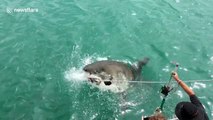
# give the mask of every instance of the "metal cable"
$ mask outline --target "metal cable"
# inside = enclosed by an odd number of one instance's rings
[[[164,84],[168,82],[164,81],[166,82],[162,81],[127,81],[130,83],[138,83],[151,84]],[[188,83],[201,82],[213,82],[213,79],[208,79],[210,80],[188,80],[182,82]]]

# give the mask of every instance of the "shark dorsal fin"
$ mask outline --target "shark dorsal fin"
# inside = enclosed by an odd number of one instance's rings
[[[143,66],[144,66],[148,63],[149,59],[150,58],[145,57],[144,59],[139,61],[137,65],[137,67],[138,67],[136,72],[138,73],[136,74],[140,74],[142,70]]]

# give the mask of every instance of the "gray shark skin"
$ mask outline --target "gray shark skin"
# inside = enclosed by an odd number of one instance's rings
[[[139,61],[138,60],[137,66],[130,65],[126,63],[122,62],[115,61],[109,60],[98,61],[87,65],[82,69],[90,75],[97,76],[95,77],[88,77],[89,81],[98,85],[101,83],[99,82],[104,82],[105,85],[111,85],[114,80],[123,80],[121,79],[133,80],[137,79],[139,77],[143,66],[146,65],[149,60],[149,58],[144,58],[143,60]]]

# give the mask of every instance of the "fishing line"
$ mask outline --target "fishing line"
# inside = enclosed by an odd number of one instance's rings
[[[165,84],[169,82],[159,81],[127,81],[130,83],[138,83],[151,84]],[[183,82],[188,83],[202,82],[213,82],[213,79],[210,79],[206,80],[187,80]]]

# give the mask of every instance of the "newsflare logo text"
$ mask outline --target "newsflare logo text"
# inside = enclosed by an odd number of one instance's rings
[[[13,13],[35,13],[39,12],[38,8],[28,8],[30,7],[26,8],[11,8],[7,7],[6,10],[6,12],[10,14]]]

